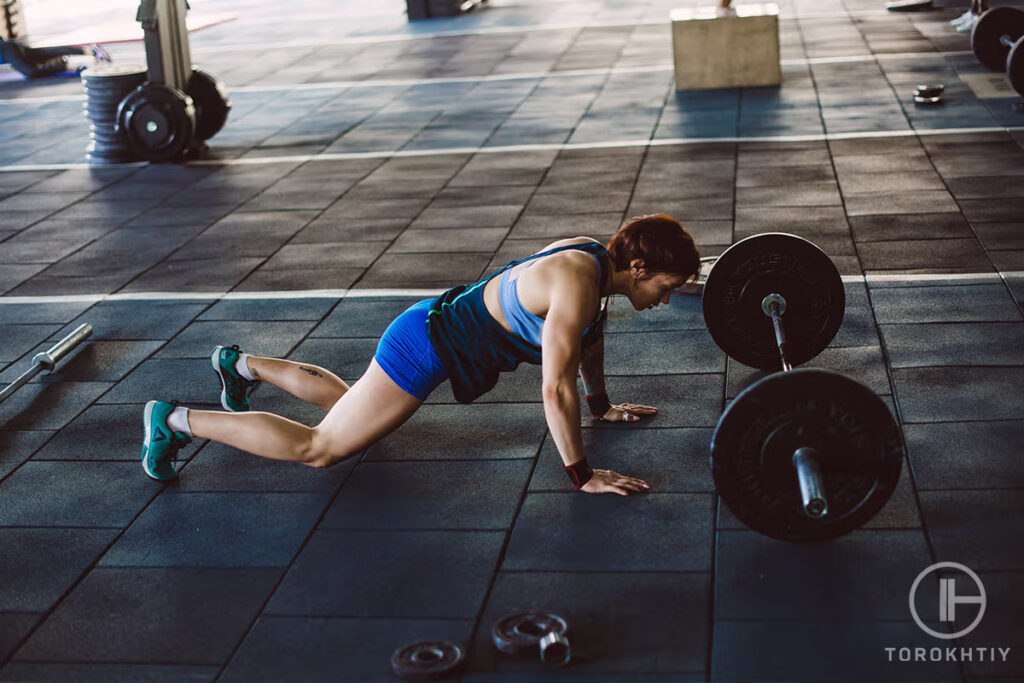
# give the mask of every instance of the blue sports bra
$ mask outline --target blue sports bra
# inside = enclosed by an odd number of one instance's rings
[[[541,346],[542,332],[545,319],[534,314],[525,308],[518,295],[518,277],[537,261],[533,262],[523,269],[516,277],[510,277],[512,269],[507,269],[501,276],[499,283],[499,300],[501,308],[513,332],[523,339],[539,347]],[[599,269],[602,265],[600,254],[590,253],[598,262]],[[542,256],[548,255],[548,252],[535,255],[538,259]]]

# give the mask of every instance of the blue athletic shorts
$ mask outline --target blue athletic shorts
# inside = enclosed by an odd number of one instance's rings
[[[411,306],[394,320],[386,330],[379,343],[375,357],[378,364],[402,389],[421,400],[426,400],[429,394],[449,376],[436,353],[429,338],[427,328],[427,316],[432,299],[427,299]]]

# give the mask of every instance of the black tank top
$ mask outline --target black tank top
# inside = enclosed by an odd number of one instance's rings
[[[505,265],[502,269],[482,280],[470,285],[460,285],[447,291],[432,302],[427,317],[428,334],[436,352],[448,372],[455,398],[462,403],[469,403],[493,388],[502,372],[514,371],[522,361],[539,366],[542,357],[540,347],[504,329],[487,309],[483,299],[484,288],[488,282],[508,269],[523,263],[566,250],[577,250],[599,255],[600,271],[598,286],[605,281],[608,267],[608,253],[603,245],[594,242],[558,247]],[[607,313],[607,302],[584,332],[582,344],[585,349],[601,337]]]

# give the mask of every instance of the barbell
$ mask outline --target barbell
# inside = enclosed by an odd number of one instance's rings
[[[1005,6],[990,9],[981,14],[974,26],[971,35],[971,46],[972,50],[981,63],[995,71],[1005,70],[1008,81],[1015,91],[1024,96],[1024,10],[1013,7]]]
[[[711,441],[711,470],[719,495],[739,520],[758,532],[787,541],[819,541],[835,538],[863,525],[887,503],[899,479],[904,452],[900,431],[885,402],[864,385],[844,375],[823,369],[792,368],[816,356],[831,342],[840,327],[845,309],[845,294],[841,276],[828,256],[812,243],[793,234],[769,233],[746,238],[723,252],[709,272],[703,291],[702,309],[711,337],[727,355],[746,365],[775,372],[742,391],[723,412]]]

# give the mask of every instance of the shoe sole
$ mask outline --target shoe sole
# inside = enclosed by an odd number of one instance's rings
[[[144,447],[142,459],[142,466],[147,476],[155,481],[163,483],[163,480],[156,477],[151,474],[146,466],[146,462],[150,445],[151,426],[152,418],[152,412],[158,401],[152,400],[146,403],[144,414]]]
[[[216,346],[211,357],[211,365],[222,385],[222,389],[220,397],[220,402],[224,410],[231,412],[237,412],[228,405],[226,396],[227,386],[220,368],[219,356],[224,347],[222,346]]]

